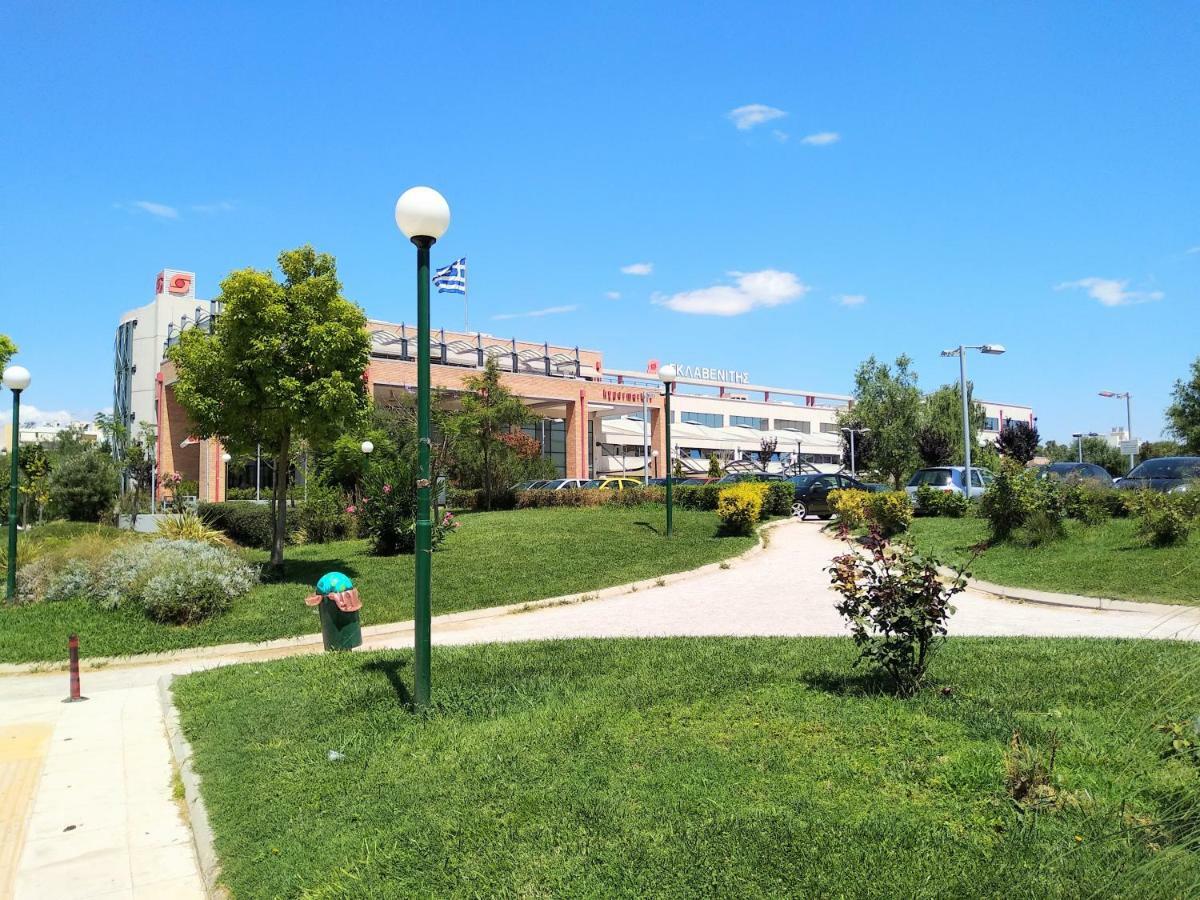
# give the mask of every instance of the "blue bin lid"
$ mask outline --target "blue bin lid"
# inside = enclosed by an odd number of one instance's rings
[[[316,589],[319,594],[324,595],[335,593],[339,593],[353,588],[353,584],[350,578],[343,573],[336,571],[324,574],[318,581],[316,585]]]

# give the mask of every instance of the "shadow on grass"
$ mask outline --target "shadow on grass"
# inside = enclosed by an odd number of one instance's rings
[[[332,571],[339,571],[353,579],[358,576],[357,570],[352,566],[347,565],[345,559],[302,560],[286,559],[281,569],[275,569],[268,565],[263,565],[261,578],[264,584],[278,584],[296,583],[312,586],[324,575]]]
[[[802,677],[802,681],[811,688],[837,696],[874,697],[897,697],[891,677],[879,671],[851,671],[847,672],[823,671]]]
[[[659,527],[647,521],[637,521],[633,523],[636,526],[644,528],[655,534],[661,534]]]
[[[404,707],[411,710],[413,706],[413,697],[401,674],[401,670],[408,668],[407,661],[394,659],[373,659],[359,666],[362,671],[372,673],[382,673],[386,678],[393,692]]]

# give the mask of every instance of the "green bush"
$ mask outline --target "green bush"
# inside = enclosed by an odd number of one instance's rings
[[[723,531],[729,534],[750,534],[762,515],[763,503],[766,493],[766,484],[759,482],[744,482],[724,487],[720,490],[716,512],[720,520]]]
[[[49,478],[49,496],[53,515],[75,521],[96,523],[110,519],[114,511],[119,487],[119,477],[115,463],[109,455],[98,450],[88,451],[64,456],[59,459]]]
[[[323,544],[352,537],[355,531],[355,521],[347,511],[347,501],[338,489],[318,483],[309,483],[307,499],[292,518],[303,533],[305,543]]]
[[[1158,547],[1174,546],[1186,542],[1194,524],[1184,495],[1147,492],[1141,498],[1138,527],[1139,533],[1152,545]]]
[[[942,491],[923,484],[918,489],[916,493],[916,506],[914,511],[916,515],[927,516],[939,516],[953,518],[962,518],[967,514],[970,508],[970,503],[965,495],[956,491]]]
[[[621,507],[630,507],[653,503],[665,503],[665,487],[653,486],[644,486],[635,488],[629,488],[616,492],[598,492],[614,494],[608,501],[609,505]]]
[[[450,487],[447,491],[447,507],[452,510],[473,511],[481,509],[483,505],[483,493],[481,488],[464,488]]]
[[[1124,507],[1114,489],[1079,480],[1071,480],[1064,483],[1061,489],[1064,509],[1066,516],[1088,525],[1098,525],[1117,514],[1124,515]]]
[[[980,514],[988,520],[992,537],[996,540],[1004,540],[1025,523],[1034,505],[1035,476],[1028,470],[1015,471],[1005,467],[987,489],[980,501]]]
[[[828,499],[831,508],[838,518],[840,524],[852,530],[862,527],[867,522],[867,504],[871,494],[866,491],[854,489],[839,489],[829,492]]]
[[[619,492],[607,490],[568,488],[560,490],[527,490],[519,492],[516,497],[517,509],[555,507],[587,507],[605,505]]]
[[[702,485],[691,485],[673,486],[673,502],[683,508],[705,511],[712,511],[716,510],[721,490],[729,486],[713,483]]]
[[[873,525],[877,527],[882,535],[889,537],[907,530],[913,519],[913,507],[905,491],[888,491],[869,494],[866,509],[867,520]]]
[[[256,489],[252,487],[230,487],[225,489],[225,501],[256,501]],[[184,484],[181,482],[179,494],[180,497],[187,496],[183,491]]]
[[[790,516],[792,512],[792,506],[796,499],[795,492],[795,487],[790,481],[772,481],[767,483],[767,488],[763,503],[763,514],[770,516]]]
[[[242,546],[266,549],[271,548],[273,536],[273,513],[271,505],[240,501],[229,501],[221,503],[201,503],[197,512],[205,523],[224,532],[231,539]],[[294,528],[298,516],[290,515],[288,524]]]

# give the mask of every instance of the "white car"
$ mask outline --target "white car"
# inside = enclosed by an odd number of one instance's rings
[[[577,489],[584,487],[585,479],[580,479],[567,478],[565,479],[557,479],[546,482],[537,489],[544,490],[554,490]]]
[[[906,485],[905,490],[914,503],[920,486],[927,486],[934,490],[964,494],[964,467],[946,466],[948,467],[930,467],[917,470]],[[980,498],[994,479],[994,475],[988,470],[971,467],[971,483],[968,495],[970,499]]]

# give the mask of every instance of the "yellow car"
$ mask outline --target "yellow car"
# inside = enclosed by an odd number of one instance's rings
[[[622,477],[607,477],[605,478],[593,479],[585,482],[580,486],[584,489],[617,490],[618,491],[628,488],[635,488],[643,486],[642,482],[634,478]]]

